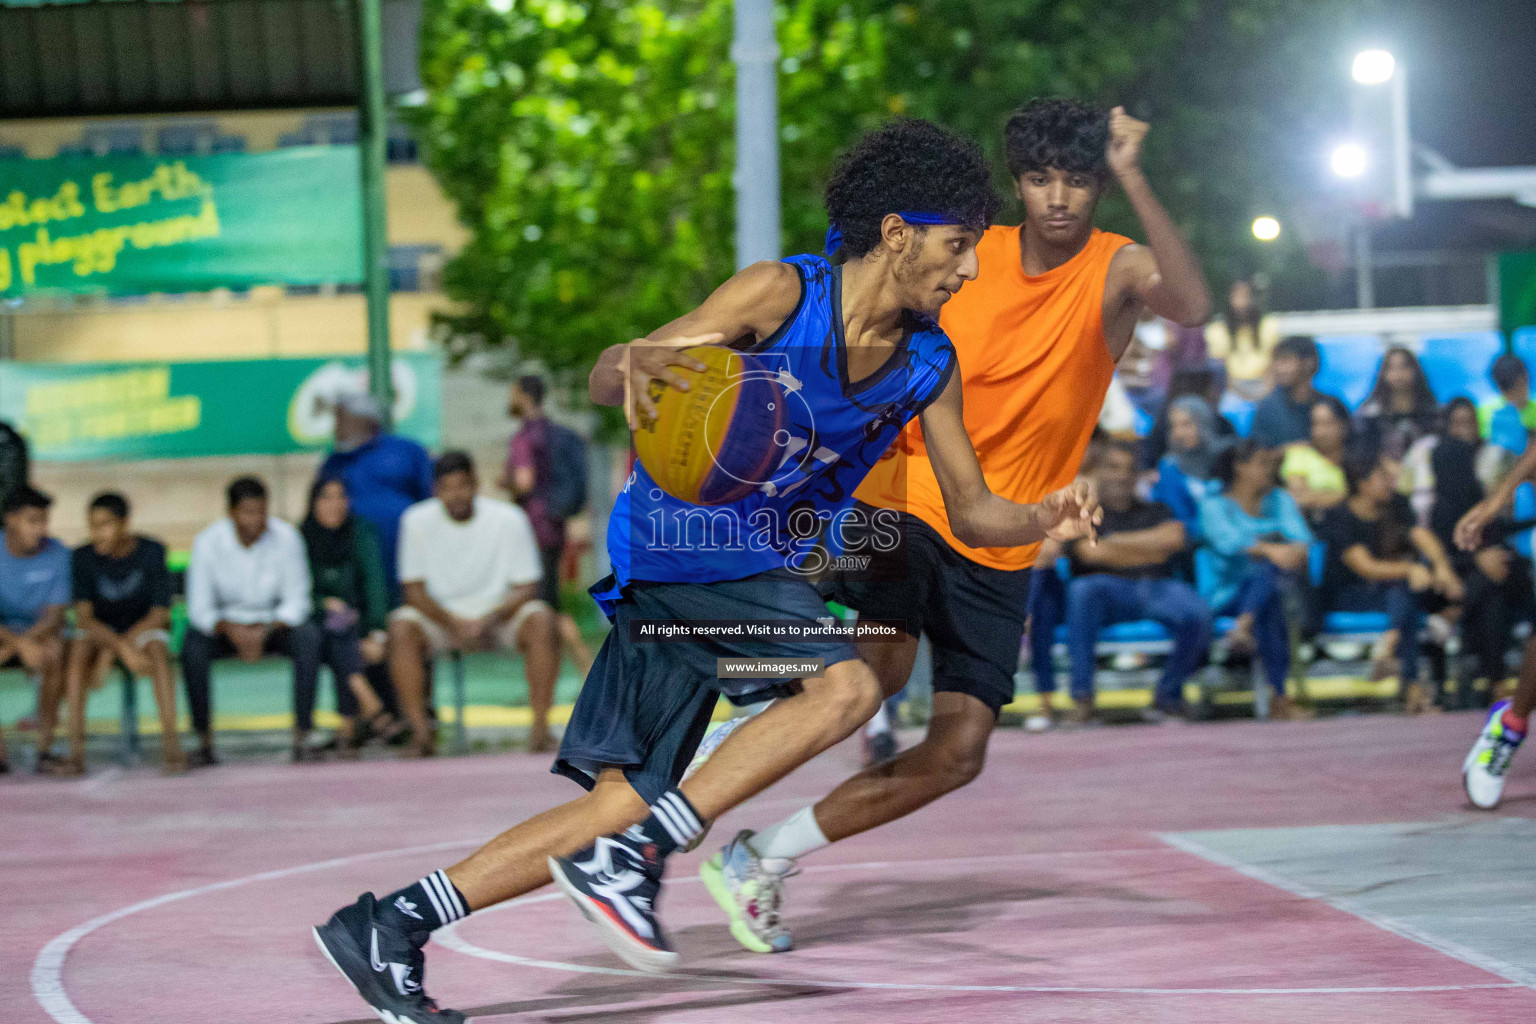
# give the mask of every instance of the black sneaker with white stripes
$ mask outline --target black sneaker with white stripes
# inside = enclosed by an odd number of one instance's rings
[[[316,941],[325,956],[353,985],[363,999],[386,1024],[465,1024],[464,1013],[440,1008],[424,992],[425,959],[421,948],[430,932],[420,931],[408,934],[381,920],[380,908],[372,893],[362,893],[357,902],[334,913],[327,923],[312,930]]]
[[[623,960],[636,969],[651,973],[664,973],[674,968],[679,958],[666,939],[655,912],[664,868],[664,858],[636,827],[623,834],[598,838],[594,844],[568,858],[550,858],[549,865],[553,878],[582,914],[597,927],[605,942]]]

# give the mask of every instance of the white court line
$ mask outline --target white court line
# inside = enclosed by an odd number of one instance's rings
[[[1444,955],[1516,982],[1515,987],[1536,988],[1536,974],[1461,944],[1431,935],[1406,922],[1379,914],[1366,908],[1363,902],[1349,897],[1331,895],[1261,867],[1239,860],[1186,837],[1175,834],[1160,834],[1158,838],[1174,847],[1263,883],[1309,900],[1317,901],[1344,911],[1376,927],[1429,948]]]
[[[63,967],[70,950],[83,938],[102,927],[140,912],[209,893],[336,867],[343,867],[383,858],[438,851],[477,845],[482,839],[447,842],[350,856],[265,872],[167,894],[137,903],[92,919],[65,932],[48,942],[37,955],[31,974],[31,985],[34,998],[58,1024],[94,1024],[69,1000],[63,981]]]
[[[64,964],[71,949],[89,934],[129,916],[175,902],[251,884],[394,857],[433,852],[479,845],[481,839],[453,841],[361,854],[268,871],[162,895],[98,916],[55,937],[42,948],[35,960],[31,975],[32,996],[57,1024],[96,1024],[68,998],[63,979]],[[841,988],[848,989],[1081,994],[1204,995],[1310,995],[1433,992],[1526,987],[1518,984],[1486,984],[1441,986],[1285,989],[1173,989],[1048,986],[979,986],[830,981],[811,979],[768,979],[750,976],[672,974],[665,977],[741,985]],[[935,865],[1170,853],[1164,846],[1110,850],[1063,851],[895,862],[881,861],[808,867],[806,873]],[[531,967],[582,973],[654,978],[636,971],[524,958],[475,946],[455,934],[454,925],[436,932],[433,939],[449,950],[484,959]],[[560,893],[546,893],[507,902],[479,914],[562,898]]]
[[[967,985],[928,983],[863,982],[801,978],[772,978],[724,973],[698,974],[679,972],[657,975],[635,970],[528,958],[479,946],[458,935],[459,921],[433,932],[432,941],[460,954],[525,967],[598,975],[702,982],[722,986],[754,986],[843,989],[1034,994],[1104,994],[1170,996],[1218,995],[1231,996],[1270,996],[1423,993],[1522,988],[1518,983],[1493,983],[1442,985],[1296,988],[1173,988],[1013,985]],[[1156,848],[1129,848],[1118,850],[1063,851],[1022,854],[928,859],[897,862],[868,862],[804,867],[805,874],[900,867],[908,870],[927,866],[1014,862],[1033,859],[1070,858],[1127,854],[1153,854],[1179,851]],[[522,897],[479,912],[476,916],[564,898],[559,892]],[[699,881],[696,875],[673,880],[673,884]]]

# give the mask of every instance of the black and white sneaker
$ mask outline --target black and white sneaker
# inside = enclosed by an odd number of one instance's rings
[[[357,902],[334,913],[327,923],[313,929],[315,941],[330,962],[350,981],[363,999],[386,1024],[464,1024],[466,1016],[458,1011],[442,1009],[423,992],[425,959],[419,945],[405,934],[378,922],[373,893],[364,893]]]
[[[549,858],[549,866],[554,880],[588,920],[596,925],[605,942],[622,959],[636,969],[650,973],[664,973],[676,966],[680,956],[671,948],[656,916],[655,905],[660,889],[665,862],[654,855],[654,848],[647,849],[644,840],[628,834],[598,838],[593,845],[567,858]]]

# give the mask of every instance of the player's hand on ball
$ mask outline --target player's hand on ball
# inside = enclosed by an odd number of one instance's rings
[[[720,332],[703,335],[656,340],[638,339],[625,346],[621,366],[624,383],[624,409],[628,425],[633,432],[641,421],[653,421],[658,414],[651,392],[653,383],[674,387],[685,392],[689,390],[688,379],[678,369],[704,372],[705,364],[683,352],[687,347],[717,343],[724,338]]]
[[[1150,127],[1148,123],[1132,117],[1126,113],[1123,107],[1117,106],[1110,112],[1109,127],[1109,139],[1106,150],[1106,159],[1111,169],[1118,178],[1138,169],[1143,141]]]
[[[1046,535],[1050,539],[1063,542],[1081,539],[1096,540],[1096,527],[1102,521],[1103,513],[1099,503],[1096,488],[1091,480],[1079,479],[1066,488],[1047,495],[1041,502]]]

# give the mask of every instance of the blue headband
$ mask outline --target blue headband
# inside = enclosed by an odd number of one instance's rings
[[[960,220],[950,215],[915,211],[895,211],[899,217],[910,224],[930,226],[960,224]],[[833,256],[842,245],[843,237],[841,230],[833,222],[828,229],[825,240],[825,252],[828,257]]]

